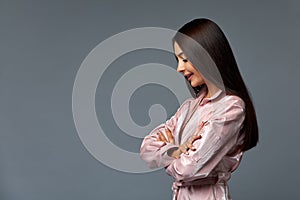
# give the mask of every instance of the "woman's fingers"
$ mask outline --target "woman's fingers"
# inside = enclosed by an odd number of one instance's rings
[[[202,121],[199,126],[197,130],[195,135],[193,135],[193,140],[192,138],[193,141],[191,142],[193,142],[198,139],[201,139],[202,135],[201,137],[200,132],[204,126],[209,122],[207,121],[204,122]]]
[[[196,134],[200,134],[201,129],[202,129],[207,122],[207,121],[204,122],[202,121],[199,126],[196,132]]]
[[[189,149],[193,151],[197,150],[196,149],[193,145],[194,144],[189,144]]]
[[[194,142],[193,137],[194,139],[193,135],[186,143],[186,145],[188,148],[189,149],[193,151],[195,151],[196,150],[194,146],[193,145],[193,140]]]
[[[158,141],[168,142],[172,144],[173,144],[175,143],[174,138],[171,132],[168,128],[165,128],[165,133],[166,131],[167,138],[165,137],[163,133],[159,132],[158,133]]]
[[[193,135],[191,138],[191,144],[195,141],[199,139],[201,139],[202,136],[199,134],[195,134],[197,135]]]
[[[168,128],[165,129],[168,139],[168,141],[172,144],[174,144],[174,140],[173,136],[171,132]]]
[[[185,143],[181,145],[180,146],[179,148],[181,152],[188,155],[188,152],[189,148]]]
[[[199,126],[197,130],[196,134],[192,135],[186,142],[179,146],[180,151],[183,153],[188,155],[188,150],[190,150],[195,151],[196,149],[193,145],[194,141],[199,140],[197,139],[201,139],[202,136],[200,134],[200,130],[204,127],[207,122],[207,121],[204,122],[202,121]],[[170,138],[168,134],[168,131],[167,134],[169,138]]]
[[[193,145],[194,141],[198,140],[196,139],[201,139],[201,135],[196,135],[198,134],[194,135],[189,138],[190,139],[186,141],[186,146],[193,151],[197,150],[196,149]]]
[[[180,151],[183,153],[187,155],[189,154],[188,151],[189,150],[195,151],[196,149],[193,145],[194,137],[192,136],[191,138],[181,145],[179,147]]]
[[[204,126],[209,122],[207,121],[204,122],[202,121],[197,129],[196,133],[193,135],[191,139],[192,139],[192,143],[193,142],[198,139],[201,139],[202,135],[201,137],[201,131]]]
[[[159,140],[158,141],[168,142],[164,135],[160,132],[158,134]]]

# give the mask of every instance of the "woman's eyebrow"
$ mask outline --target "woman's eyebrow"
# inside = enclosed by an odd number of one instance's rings
[[[184,52],[180,52],[177,56],[181,56],[183,53]]]

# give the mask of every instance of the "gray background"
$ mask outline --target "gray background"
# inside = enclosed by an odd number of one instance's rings
[[[82,144],[76,131],[72,115],[72,88],[76,74],[83,60],[92,49],[102,41],[115,34],[133,28],[151,26],[177,29],[192,18],[207,17],[217,22],[227,35],[237,60],[240,70],[251,93],[257,112],[260,131],[260,143],[256,148],[246,153],[238,170],[234,173],[230,182],[230,187],[233,199],[298,199],[299,174],[298,170],[300,161],[297,146],[299,138],[299,106],[298,81],[299,71],[299,11],[300,3],[295,0],[277,2],[273,1],[225,1],[183,1],[179,2],[167,1],[119,1],[29,1],[0,0],[0,160],[0,200],[107,199],[171,199],[171,185],[172,179],[161,170],[145,174],[130,174],[111,169],[92,157]],[[110,97],[112,84],[115,79],[113,75],[105,85],[99,83],[96,95],[96,108],[100,123],[107,122],[105,130],[110,131],[108,136],[117,146],[134,152],[138,151],[141,140],[127,136],[117,129],[111,119],[110,112],[101,102]],[[140,124],[147,123],[147,109],[139,110],[152,102],[152,94],[168,92],[158,100],[168,111],[168,117],[179,107],[178,101],[169,101],[174,96],[167,89],[156,85],[148,85],[139,89],[132,98],[130,109],[134,120]],[[154,50],[147,50],[128,53],[113,63],[106,74],[116,75],[125,72],[136,65],[151,62],[164,63],[176,68],[174,58],[170,53]],[[121,70],[117,70],[118,66],[125,66]]]

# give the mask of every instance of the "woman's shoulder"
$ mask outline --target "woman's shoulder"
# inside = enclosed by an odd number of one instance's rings
[[[245,104],[244,100],[240,97],[239,96],[230,94],[231,95],[225,95],[224,100],[225,101],[227,105],[234,105],[242,107],[243,109],[245,108]]]

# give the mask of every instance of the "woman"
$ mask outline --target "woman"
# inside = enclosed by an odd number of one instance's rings
[[[230,178],[231,173],[238,167],[244,152],[256,146],[258,139],[258,128],[255,110],[247,89],[238,68],[230,46],[223,32],[215,23],[208,19],[194,19],[179,29],[172,40],[176,59],[178,63],[177,71],[183,74],[192,96],[185,101],[171,118],[151,131],[143,140],[140,151],[141,158],[146,161],[150,168],[164,167],[167,174],[174,177],[173,189],[173,200],[197,199],[231,199],[228,189],[227,182]]]

